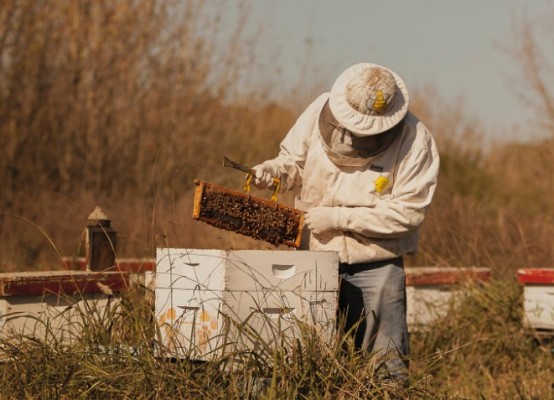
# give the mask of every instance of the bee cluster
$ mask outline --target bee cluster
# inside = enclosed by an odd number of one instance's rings
[[[296,240],[301,227],[302,213],[296,209],[262,201],[251,196],[234,194],[217,188],[205,186],[202,194],[198,219],[222,229],[233,231],[259,240],[263,240],[275,245],[282,244],[292,245]]]

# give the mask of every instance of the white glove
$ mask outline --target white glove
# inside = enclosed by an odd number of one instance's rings
[[[304,217],[304,221],[307,227],[315,234],[319,234],[325,231],[338,229],[339,207],[315,207],[306,212]]]
[[[274,184],[274,178],[279,178],[279,174],[277,169],[270,165],[263,163],[252,168],[255,172],[253,182],[256,187],[260,189],[272,188]]]

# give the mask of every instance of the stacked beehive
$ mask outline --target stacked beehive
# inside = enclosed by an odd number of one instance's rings
[[[208,360],[226,353],[283,345],[282,339],[299,337],[301,325],[317,329],[326,336],[334,331],[338,289],[338,261],[336,252],[245,250],[229,251],[217,250],[158,249],[157,265],[156,313],[162,336],[165,355],[179,358],[184,357]]]

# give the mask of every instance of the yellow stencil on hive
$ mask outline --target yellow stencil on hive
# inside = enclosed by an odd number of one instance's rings
[[[199,317],[199,320],[202,322],[206,322],[210,320],[210,314],[209,312],[204,310],[205,311],[202,311]]]
[[[163,324],[164,323],[168,321],[173,321],[176,317],[176,312],[174,308],[170,308],[164,313],[163,313],[159,319],[159,322]]]

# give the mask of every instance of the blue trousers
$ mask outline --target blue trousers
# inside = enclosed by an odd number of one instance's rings
[[[402,257],[390,260],[360,264],[340,264],[339,269],[341,280],[339,295],[339,312],[345,325],[345,330],[353,335],[356,348],[377,355],[385,355],[385,365],[391,378],[398,379],[407,379],[407,357],[409,353],[409,342],[406,318],[406,280]]]

